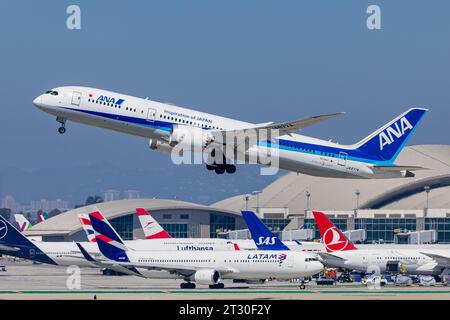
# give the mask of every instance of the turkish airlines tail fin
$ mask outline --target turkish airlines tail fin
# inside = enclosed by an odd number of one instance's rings
[[[320,212],[312,211],[321,236],[322,240],[327,252],[344,251],[357,249],[345,236],[325,215],[324,213]]]
[[[146,239],[155,239],[172,238],[153,217],[145,209],[141,208],[136,208],[136,213],[137,215],[145,235]]]

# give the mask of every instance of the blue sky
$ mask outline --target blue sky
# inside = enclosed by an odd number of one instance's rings
[[[346,115],[303,131],[307,135],[348,143],[358,140],[411,106],[423,106],[432,109],[409,143],[450,143],[447,130],[450,113],[449,64],[450,50],[448,13],[450,9],[449,1],[170,1],[0,1],[2,16],[0,23],[0,93],[1,97],[0,140],[2,147],[0,167],[27,170],[66,168],[106,162],[122,167],[155,168],[162,170],[184,170],[171,164],[167,155],[150,152],[144,139],[70,123],[64,137],[58,134],[56,120],[34,108],[31,102],[35,96],[50,88],[62,85],[82,85],[98,87],[197,109],[234,118],[257,122],[290,120],[327,112],[346,111]],[[82,30],[70,32],[66,27],[66,6],[78,3],[82,12]],[[369,4],[379,4],[382,11],[382,30],[370,31],[366,28],[366,9]]]

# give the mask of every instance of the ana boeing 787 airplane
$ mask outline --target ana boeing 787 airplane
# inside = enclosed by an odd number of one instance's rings
[[[176,147],[184,146],[202,151],[213,148],[223,150],[216,155],[213,149],[206,162],[207,170],[213,170],[218,174],[236,172],[235,160],[244,157],[253,157],[259,164],[275,166],[291,171],[317,176],[341,178],[385,178],[414,177],[413,171],[421,168],[416,166],[398,165],[394,163],[398,155],[427,110],[422,108],[411,108],[365,138],[352,145],[343,145],[297,134],[298,130],[342,114],[338,113],[315,116],[309,118],[276,124],[272,122],[260,124],[249,123],[176,106],[99,89],[75,86],[69,86],[52,89],[37,97],[33,102],[36,107],[54,116],[61,125],[58,130],[61,134],[66,132],[65,123],[71,121],[147,138],[151,149],[164,152],[170,152]],[[256,134],[256,138],[245,143],[250,131]],[[266,162],[269,157],[276,157],[276,161]]]

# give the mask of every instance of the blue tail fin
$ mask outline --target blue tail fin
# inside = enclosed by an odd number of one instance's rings
[[[428,110],[421,108],[411,108],[359,142],[354,145],[355,149],[363,153],[372,156],[369,158],[375,158],[380,161],[387,161],[394,162],[400,152],[415,129],[422,119],[424,115]]]
[[[21,258],[40,262],[50,264],[57,264],[35,244],[26,237],[18,230],[4,218],[0,215],[0,253]]]
[[[128,250],[121,238],[98,209],[95,211],[90,213],[89,216],[93,228],[97,234],[96,238],[99,249],[102,254],[109,259],[116,261],[127,262],[129,261],[126,251]]]
[[[242,215],[248,227],[254,241],[256,245],[259,250],[290,250],[287,246],[283,244],[279,238],[272,232],[268,229],[266,225],[258,218],[254,212],[248,211],[242,211]]]

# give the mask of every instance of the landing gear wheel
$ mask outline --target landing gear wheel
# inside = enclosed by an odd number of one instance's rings
[[[211,289],[224,289],[224,284],[222,283],[217,283],[219,284],[209,285],[210,290]]]
[[[225,168],[223,167],[216,167],[215,169],[215,173],[218,174],[223,174],[225,172]]]
[[[226,165],[226,169],[225,167],[227,173],[230,174],[232,174],[236,172],[236,166],[234,165]]]
[[[58,128],[58,132],[61,134],[63,134],[67,131],[66,130],[64,126],[62,126]]]
[[[304,290],[306,288],[305,283],[304,281],[301,281],[300,288],[302,290]]]
[[[216,167],[212,165],[207,164],[206,166],[207,170],[211,171],[216,169]]]
[[[196,287],[197,286],[193,283],[187,282],[183,282],[185,283],[181,283],[180,286],[181,289],[195,289]]]

